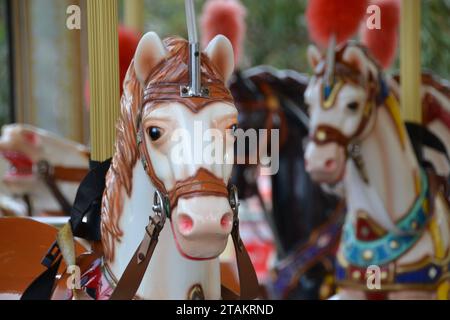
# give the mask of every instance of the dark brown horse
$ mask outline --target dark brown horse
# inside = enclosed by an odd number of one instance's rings
[[[272,210],[264,209],[265,213],[274,235],[278,260],[273,281],[268,286],[268,294],[272,298],[309,299],[321,298],[320,289],[327,274],[332,270],[334,245],[332,240],[325,245],[319,246],[320,239],[330,240],[339,236],[339,227],[343,214],[342,209],[337,213],[338,197],[325,192],[319,185],[312,182],[305,169],[304,158],[304,143],[308,136],[308,121],[302,96],[308,83],[308,77],[293,71],[279,71],[270,67],[260,66],[244,71],[236,72],[230,86],[239,114],[239,126],[243,129],[280,129],[279,172],[271,177],[272,191]],[[234,178],[243,198],[258,197],[263,204],[256,180],[257,165],[240,165],[235,168]]]

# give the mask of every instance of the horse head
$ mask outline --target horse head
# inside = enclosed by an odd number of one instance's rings
[[[136,165],[142,166],[151,184],[161,196],[178,250],[185,258],[202,260],[215,258],[224,250],[234,222],[233,210],[230,205],[228,183],[231,175],[234,143],[233,131],[237,123],[237,112],[231,95],[225,85],[234,69],[233,52],[230,42],[223,35],[214,38],[203,53],[198,53],[201,58],[201,82],[206,90],[202,96],[186,96],[183,87],[189,80],[189,43],[181,38],[167,38],[162,42],[156,33],[150,32],[143,37],[138,46],[134,60],[129,69],[124,85],[115,155],[112,162],[112,167],[107,177],[107,188],[103,202],[102,217],[102,231],[106,256],[112,260],[114,256],[114,241],[120,239],[123,203],[121,194],[123,189],[130,195],[132,191],[133,169]],[[191,144],[203,139],[219,141],[223,150],[214,150],[221,158],[211,162],[193,158],[198,149],[192,151]],[[153,199],[153,194],[148,194],[148,199]]]
[[[315,73],[305,93],[305,100],[309,107],[310,119],[310,139],[305,156],[307,163],[306,167],[313,179],[319,182],[336,183],[342,180],[345,172],[347,159],[354,143],[363,140],[373,127],[376,116],[375,108],[378,104],[378,99],[385,95],[385,88],[380,80],[379,71],[362,47],[348,44],[335,51],[335,64],[331,83],[327,78],[327,63],[316,47],[310,46],[308,50],[308,59]]]

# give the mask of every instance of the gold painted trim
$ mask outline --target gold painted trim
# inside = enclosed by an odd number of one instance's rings
[[[396,266],[396,273],[399,274],[413,271],[418,269],[423,268],[429,264],[434,264],[440,267],[444,267],[444,272],[446,272],[446,270],[445,270],[450,262],[450,251],[448,248],[447,251],[446,258],[441,260],[428,256],[423,257],[423,258],[416,262],[410,264],[404,265],[400,265]]]
[[[337,281],[337,286],[341,289],[349,288],[354,289],[360,290],[366,292],[393,292],[410,290],[431,291],[437,291],[440,285],[446,281],[450,281],[450,273],[447,273],[443,275],[438,283],[434,284],[406,284],[408,285],[402,284],[381,284],[381,289],[377,290],[372,290],[368,289],[366,285],[348,280],[341,281]]]

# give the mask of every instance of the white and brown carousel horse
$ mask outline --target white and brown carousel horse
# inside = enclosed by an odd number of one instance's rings
[[[183,129],[194,137],[195,123],[202,123],[204,135],[212,128],[222,131],[224,140],[237,122],[237,113],[231,95],[225,85],[233,69],[233,53],[231,45],[226,38],[219,36],[212,41],[201,57],[201,82],[207,90],[190,97],[187,88],[179,88],[189,82],[190,43],[178,38],[168,38],[163,43],[155,33],[148,33],[140,42],[133,64],[125,81],[121,117],[119,121],[116,151],[107,179],[102,208],[102,241],[105,256],[103,266],[105,276],[114,284],[116,280],[122,278],[128,262],[145,233],[143,226],[147,224],[153,204],[151,195],[157,192],[162,195],[163,211],[162,220],[166,213],[171,222],[161,229],[159,244],[155,250],[150,264],[142,279],[142,285],[136,293],[138,297],[149,299],[186,299],[194,288],[206,299],[219,299],[221,295],[219,256],[225,248],[228,238],[237,220],[229,201],[228,183],[232,168],[225,158],[233,155],[234,139],[229,139],[225,147],[224,164],[207,165],[203,163],[178,164],[171,151],[177,143],[170,136],[178,129]],[[168,266],[176,266],[184,272],[172,272]]]
[[[344,179],[348,213],[337,258],[337,277],[340,298],[405,299],[447,299],[449,292],[450,235],[449,230],[449,207],[443,194],[444,183],[440,183],[433,172],[425,171],[418,163],[401,117],[397,101],[387,84],[381,70],[362,47],[350,43],[330,49],[326,58],[314,47],[309,47],[308,56],[315,73],[305,94],[305,98],[310,107],[310,140],[306,152],[307,169],[315,181],[333,184]],[[368,270],[373,266],[378,267],[380,286],[369,286]]]
[[[2,166],[1,198],[2,212],[4,216],[36,216],[43,215],[58,216],[70,214],[70,207],[74,201],[76,192],[80,183],[88,172],[89,160],[89,151],[85,146],[60,137],[45,130],[30,125],[20,124],[13,124],[3,126],[0,141],[0,152],[2,156],[2,161],[10,165]]]
[[[231,175],[234,152],[234,129],[237,122],[237,112],[231,95],[225,84],[233,72],[233,50],[229,41],[223,36],[215,37],[202,54],[194,35],[189,43],[181,38],[168,38],[162,41],[154,32],[145,35],[140,42],[124,83],[124,93],[121,100],[121,113],[117,128],[116,150],[106,177],[106,184],[101,203],[101,243],[94,243],[93,252],[77,263],[82,266],[82,289],[73,291],[69,296],[98,299],[183,299],[196,298],[215,299],[236,297],[228,289],[221,287],[219,255],[223,252],[231,234],[234,244],[241,288],[240,297],[246,299],[257,298],[259,289],[255,272],[239,235],[238,204],[236,189],[228,185]],[[201,127],[200,138],[209,137],[217,130],[221,133],[223,156],[219,162],[208,164],[204,161],[180,161],[180,153],[173,152],[179,143],[172,135],[181,129],[185,136],[196,137],[199,123]],[[47,256],[50,260],[49,266],[55,273],[62,256],[68,265],[73,264],[73,250],[67,250],[71,245],[63,234]],[[60,298],[68,292],[59,286],[54,295]],[[96,188],[88,186],[83,192],[88,195]],[[29,292],[38,279],[27,290],[27,297],[37,297]],[[80,207],[76,199],[73,211],[77,211]],[[93,185],[100,184],[100,179],[92,179]],[[87,203],[86,208],[96,207],[94,203]],[[187,15],[192,24],[189,33],[191,39],[193,22]],[[193,154],[181,154],[185,157]]]

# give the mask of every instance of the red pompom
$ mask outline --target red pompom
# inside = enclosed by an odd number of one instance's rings
[[[127,72],[133,58],[138,45],[140,40],[140,35],[134,31],[123,26],[119,26],[118,35],[119,33],[119,59],[120,67],[119,65],[120,79],[120,92],[122,96],[122,85],[124,81]]]
[[[368,0],[309,0],[306,16],[310,36],[313,41],[324,48],[328,47],[329,41],[333,33],[336,37],[337,44],[343,43],[353,36],[357,31],[361,22],[365,15],[368,5]]]
[[[246,16],[246,8],[237,0],[208,0],[204,6],[201,18],[202,38],[202,44],[205,48],[211,40],[217,35],[221,34],[227,37],[233,46],[235,58],[235,64],[238,65],[240,59],[244,37],[246,30],[245,18]]]
[[[380,29],[369,29],[366,24],[362,24],[361,41],[367,47],[373,56],[384,69],[389,68],[393,63],[397,54],[398,40],[398,31],[400,20],[400,4],[399,0],[374,0],[371,4],[376,5],[380,8],[380,20],[381,22]]]

